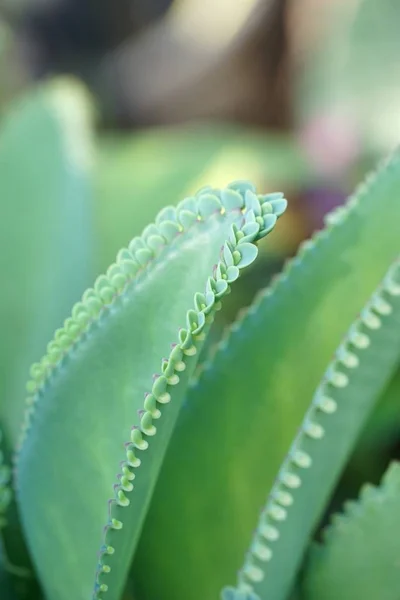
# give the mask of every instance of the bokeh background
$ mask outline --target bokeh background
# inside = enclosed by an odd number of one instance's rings
[[[290,200],[289,213],[268,246],[269,259],[267,270],[276,268],[285,256],[294,252],[300,240],[322,225],[323,214],[344,200],[368,169],[396,145],[400,128],[399,91],[400,41],[397,30],[400,14],[400,5],[394,0],[249,0],[15,0],[0,0],[0,111],[39,82],[57,75],[74,75],[89,88],[96,106],[96,151],[94,175],[98,237],[98,272],[106,268],[119,248],[142,229],[164,204],[173,203],[205,184],[219,186],[238,178],[252,179],[262,191],[282,189]],[[246,286],[251,297],[255,288]],[[263,273],[267,263],[259,265]],[[256,272],[257,285],[262,281]]]
[[[368,170],[396,146],[400,137],[400,2],[393,0],[157,0],[0,0],[0,127],[11,109],[45,82],[59,76],[74,77],[85,86],[95,108],[94,147],[90,179],[91,208],[92,252],[87,276],[78,293],[112,262],[118,250],[145,227],[163,206],[174,203],[205,185],[222,186],[234,179],[251,179],[262,192],[283,190],[289,201],[289,210],[276,231],[262,246],[261,259],[241,280],[214,329],[212,343],[222,335],[224,328],[296,251],[299,243],[323,225],[324,214],[344,201]],[[355,494],[361,481],[367,479],[377,482],[390,457],[400,456],[400,377],[398,373],[384,402],[373,415],[333,502]],[[0,198],[5,233],[0,240],[6,284],[28,295],[32,264],[40,260],[40,241],[54,229],[54,217],[43,216],[36,224],[28,262],[16,255],[12,271],[13,245],[33,232],[12,226],[22,217],[13,197]],[[7,345],[8,367],[2,371],[3,394],[27,368],[28,362],[39,359],[47,346],[44,337],[26,353],[27,339],[43,317],[43,303],[35,308],[27,295],[30,313],[14,349]],[[12,292],[5,296],[2,326],[12,333],[20,322]],[[39,152],[46,139],[30,151],[45,169],[50,156]],[[61,292],[53,281],[46,292],[49,307]],[[58,272],[63,257],[55,256],[48,268]],[[78,263],[90,260],[77,244]],[[11,357],[19,367],[11,377]],[[77,222],[76,237],[82,224]]]

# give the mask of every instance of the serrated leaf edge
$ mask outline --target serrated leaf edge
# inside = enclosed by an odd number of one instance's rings
[[[257,197],[252,186],[243,195],[243,185],[250,185],[244,182],[234,182],[221,191],[204,187],[197,196],[199,203],[198,215],[206,219],[205,211],[212,210],[211,215],[215,210],[215,201],[221,202],[219,210],[223,213],[240,210],[244,216],[241,227],[232,226],[229,240],[221,249],[220,259],[207,283],[205,294],[196,293],[194,299],[194,308],[187,312],[187,329],[180,330],[177,344],[172,344],[172,350],[168,359],[164,359],[162,366],[163,375],[156,378],[152,392],[145,396],[144,407],[139,426],[134,426],[131,431],[131,439],[127,444],[126,461],[121,463],[122,474],[118,475],[119,482],[114,487],[116,494],[114,499],[109,502],[109,521],[104,530],[104,544],[101,548],[93,600],[100,600],[108,590],[107,582],[103,581],[110,572],[110,568],[106,561],[108,556],[115,553],[115,546],[107,543],[107,534],[122,529],[123,523],[113,517],[113,507],[118,506],[125,507],[129,506],[128,494],[133,491],[132,481],[135,477],[134,470],[140,466],[140,459],[136,456],[137,452],[147,450],[156,431],[153,420],[160,418],[163,405],[171,402],[173,386],[179,385],[179,373],[185,370],[187,358],[196,354],[198,344],[204,340],[203,328],[212,322],[215,313],[220,307],[220,300],[230,292],[230,284],[237,279],[239,273],[231,270],[248,266],[247,256],[242,266],[241,246],[246,249],[250,242],[254,244],[271,231],[273,227],[265,226],[265,219],[264,215],[268,215],[268,225],[274,209],[273,204],[268,202],[269,195]],[[256,197],[258,206],[257,211],[252,205],[251,218],[249,220],[249,199],[253,202]],[[258,226],[249,234],[249,226],[255,222]],[[273,223],[277,222],[278,214]],[[237,192],[234,187],[240,187]],[[203,207],[201,201],[205,199]]]
[[[209,355],[197,371],[197,376],[190,385],[194,387],[198,385],[203,375],[212,370],[219,356],[229,351],[233,338],[246,328],[247,321],[257,318],[258,313],[264,305],[274,300],[285,286],[293,271],[302,269],[305,258],[318,250],[319,245],[333,234],[335,230],[341,227],[355,212],[365,196],[370,193],[376,187],[380,185],[380,178],[383,172],[393,171],[400,162],[400,149],[381,161],[374,171],[370,172],[349,198],[345,204],[335,208],[325,216],[323,229],[315,232],[312,236],[301,243],[295,256],[287,260],[282,270],[273,277],[268,285],[257,293],[251,305],[240,310],[234,323],[225,329],[223,337],[211,350]]]
[[[338,528],[359,519],[363,517],[365,509],[382,506],[382,501],[385,496],[395,493],[400,496],[400,462],[392,461],[385,472],[379,485],[364,484],[361,489],[357,500],[347,501],[343,507],[343,512],[333,514],[328,525],[322,531],[322,543],[316,544],[320,547],[329,544],[340,532]]]
[[[119,251],[116,262],[111,265],[105,274],[98,277],[93,287],[85,291],[80,302],[76,303],[71,313],[47,347],[47,352],[41,361],[32,365],[27,388],[26,410],[19,440],[14,458],[14,478],[18,490],[19,458],[33,421],[36,408],[46,387],[71,351],[81,342],[100,317],[105,318],[110,314],[117,298],[124,294],[129,286],[141,276],[145,276],[151,266],[166,247],[170,246],[176,238],[188,232],[200,222],[207,222],[216,212],[222,215],[236,212],[243,215],[241,226],[232,225],[228,240],[221,249],[220,259],[207,283],[205,294],[194,294],[194,308],[187,312],[187,327],[179,331],[178,342],[173,344],[169,359],[163,359],[161,366],[162,374],[155,377],[151,390],[145,397],[142,411],[139,415],[139,424],[132,427],[130,439],[125,445],[125,457],[114,488],[115,496],[109,503],[109,520],[104,531],[104,542],[100,553],[93,598],[99,600],[109,588],[102,578],[111,571],[103,559],[115,551],[114,547],[107,544],[107,532],[121,530],[122,522],[113,518],[113,506],[129,506],[128,494],[133,490],[134,471],[141,463],[136,454],[147,449],[151,438],[157,433],[153,420],[160,419],[162,406],[170,402],[172,389],[179,383],[179,373],[186,369],[185,359],[197,353],[197,344],[204,339],[204,327],[211,322],[213,315],[220,307],[220,299],[230,292],[230,285],[239,275],[239,271],[255,259],[256,253],[249,260],[246,252],[242,260],[241,245],[245,251],[250,243],[254,244],[272,230],[278,217],[283,213],[282,204],[287,202],[281,193],[266,195],[256,195],[254,187],[250,182],[237,181],[230,184],[224,189],[203,188],[192,198],[186,198],[177,205],[164,208],[155,219],[155,223],[146,227],[140,236],[133,238],[128,247]]]
[[[382,322],[392,311],[391,298],[400,296],[400,256],[391,266],[384,279],[355,322],[336,352],[334,358],[328,367],[308,409],[297,434],[283,463],[263,509],[247,555],[243,567],[239,572],[237,586],[239,591],[254,592],[254,584],[258,584],[265,578],[267,566],[273,558],[273,544],[280,538],[279,524],[290,517],[290,507],[294,505],[295,500],[293,493],[301,484],[301,470],[312,468],[312,457],[302,450],[303,440],[310,438],[317,442],[323,438],[325,431],[318,421],[321,414],[330,415],[337,411],[338,405],[334,397],[335,388],[343,388],[350,384],[350,376],[342,372],[342,365],[353,372],[360,366],[359,354],[370,345],[368,330],[376,330],[382,326]],[[319,451],[316,444],[315,451]]]

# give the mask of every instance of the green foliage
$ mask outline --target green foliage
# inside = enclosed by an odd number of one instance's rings
[[[324,545],[316,545],[311,548],[304,584],[304,595],[311,600],[316,600],[323,597],[327,600],[348,600],[358,597],[368,600],[379,598],[383,600],[396,600],[399,595],[399,577],[400,541],[393,531],[398,531],[400,526],[400,463],[392,463],[385,474],[379,487],[365,485],[361,491],[359,500],[346,503],[344,514],[334,515],[331,526],[324,532]]]
[[[85,91],[80,84],[71,80],[63,79],[44,85],[18,101],[4,115],[0,125],[0,197],[4,199],[0,229],[2,269],[9,279],[1,296],[0,323],[4,342],[0,346],[0,425],[4,433],[4,454],[9,461],[18,440],[24,409],[26,375],[32,362],[41,356],[51,335],[89,282],[92,272],[90,265],[93,246],[91,220],[91,187],[89,177],[92,157],[92,142],[91,107]],[[9,561],[29,568],[30,563],[21,534],[18,512],[13,502],[8,510],[8,525],[3,535]]]
[[[262,164],[263,142],[227,128],[214,139],[210,131],[151,132],[126,142],[104,139],[94,173],[90,169],[91,147],[90,105],[78,84],[64,80],[47,84],[21,102],[4,119],[0,133],[0,193],[7,201],[1,236],[4,258],[13,260],[13,279],[2,298],[2,328],[9,345],[1,346],[3,388],[0,399],[0,423],[5,442],[0,463],[0,590],[6,600],[155,600],[166,599],[280,600],[365,597],[395,600],[398,543],[394,524],[398,521],[399,467],[391,467],[380,488],[370,488],[337,519],[320,545],[313,541],[320,520],[331,512],[329,502],[354,449],[361,446],[364,459],[385,437],[394,407],[400,363],[400,279],[399,275],[400,157],[396,152],[343,207],[328,216],[325,228],[304,245],[273,282],[234,323],[216,349],[210,348],[211,325],[231,290],[240,289],[242,272],[258,257],[258,242],[272,231],[287,205],[282,193],[260,194],[246,180],[193,192],[205,172],[223,180],[220,164],[240,164],[243,147],[252,140],[253,164]],[[275,171],[292,170],[292,182],[308,171],[297,148],[274,141]],[[115,262],[83,294],[66,319],[68,309],[82,293],[93,263],[103,265],[122,243]],[[22,383],[32,361],[26,399]],[[371,425],[372,414],[380,414],[380,427]],[[364,582],[361,566],[368,565],[369,577]],[[188,151],[198,141],[197,156]],[[92,234],[100,251],[93,252]],[[174,205],[184,193],[193,194]],[[179,157],[173,170],[170,157]]]
[[[400,219],[398,196],[400,188],[399,156],[395,155],[349,202],[347,206],[330,215],[326,229],[305,244],[273,285],[263,293],[241,320],[237,322],[196,384],[189,390],[186,409],[181,412],[157,485],[136,560],[135,576],[139,588],[151,599],[159,598],[166,585],[170,585],[167,595],[188,596],[193,582],[204,597],[214,597],[224,583],[233,582],[265,499],[265,494],[271,487],[316,389],[333,354],[357,316],[384,277],[388,267],[399,253],[398,223]],[[157,567],[161,577],[144,580],[151,563]],[[181,566],[178,572],[171,567],[177,560]],[[199,427],[205,436],[192,435]],[[193,473],[208,474],[203,477],[193,477]],[[385,231],[385,236],[377,236],[376,231]],[[161,527],[166,537],[158,535]],[[179,487],[179,497],[173,491]]]
[[[309,538],[318,521],[364,423],[386,382],[390,377],[400,358],[400,261],[397,261],[351,328],[345,340],[339,347],[318,388],[271,491],[254,536],[246,562],[239,579],[241,587],[252,584],[260,597],[286,598],[294,575],[297,571]],[[302,524],[297,530],[291,526],[292,521]]]
[[[99,577],[99,594],[110,585],[110,598],[119,596],[153,487],[190,377],[196,364],[196,356],[221,299],[229,290],[241,270],[256,259],[257,249],[253,244],[272,229],[286,202],[280,195],[257,196],[251,186],[234,185],[222,191],[209,188],[173,207],[165,208],[145,231],[118,254],[117,262],[84,295],[54,340],[54,346],[45,359],[47,370],[37,363],[29,403],[32,407],[25,427],[26,433],[17,464],[17,483],[20,505],[29,543],[38,558],[37,567],[49,597],[86,599],[90,594],[98,551],[102,545],[101,526],[106,525]],[[55,483],[52,478],[55,457],[47,452],[50,445],[57,456],[57,468],[66,474],[70,464],[79,461],[81,468]],[[116,494],[107,517],[111,481],[116,484]],[[149,387],[163,356],[169,356],[161,366],[163,374]],[[81,535],[86,541],[81,547],[75,543]],[[54,499],[50,508],[45,501],[50,496]],[[170,351],[171,342],[179,344]],[[120,475],[115,477],[122,460]],[[61,564],[59,555],[67,557]],[[114,408],[110,414],[110,398]]]
[[[0,125],[0,197],[4,200],[0,231],[2,250],[2,268],[5,273],[12,269],[12,285],[5,286],[1,298],[1,331],[8,344],[0,345],[0,379],[1,383],[0,418],[8,446],[15,447],[22,417],[26,373],[31,363],[43,353],[51,335],[90,281],[91,271],[89,263],[92,246],[89,170],[92,159],[90,107],[85,92],[77,82],[61,80],[48,84],[18,102],[4,117]]]

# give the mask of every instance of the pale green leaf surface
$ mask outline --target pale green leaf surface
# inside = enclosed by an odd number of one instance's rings
[[[91,214],[89,175],[91,156],[91,112],[86,92],[74,80],[60,79],[47,83],[19,101],[4,115],[0,125],[0,196],[2,207],[0,230],[1,265],[10,282],[2,288],[0,320],[3,341],[0,350],[0,419],[9,448],[14,448],[22,420],[25,394],[25,384],[30,364],[45,352],[46,344],[55,329],[67,315],[72,303],[76,301],[88,283],[91,272],[88,262],[88,251],[92,249]]]
[[[11,27],[9,22],[5,19],[3,13],[0,16],[0,114],[2,114],[5,108],[10,102],[14,100],[15,96],[27,82],[26,79],[25,65],[18,54],[18,37],[14,29]]]
[[[205,190],[196,197],[164,210],[146,230],[118,255],[117,263],[98,279],[93,290],[84,294],[82,303],[73,309],[73,319],[68,321],[50,360],[52,367],[37,367],[37,380],[32,382],[32,413],[28,416],[27,429],[18,460],[17,477],[18,499],[27,536],[48,600],[86,600],[91,596],[98,561],[97,554],[104,542],[94,596],[102,599],[106,589],[109,600],[120,598],[130,561],[166,447],[190,376],[193,372],[202,340],[201,332],[217,309],[217,299],[226,293],[251,254],[252,242],[266,234],[277,220],[272,203],[249,192],[245,196],[257,204],[257,212],[266,211],[265,217],[257,216],[244,205],[244,194],[230,190]],[[164,374],[152,383],[152,374],[159,372],[161,358],[169,356]],[[194,293],[206,291],[206,284],[211,286],[205,298],[197,296],[195,310],[191,310]],[[235,223],[243,227],[247,237],[241,239],[232,227]],[[179,342],[171,353],[170,342]],[[213,266],[220,260],[224,261],[213,272]],[[190,328],[184,331],[178,336],[179,327]],[[151,391],[152,395],[143,400],[144,394]],[[136,414],[145,407],[144,415]],[[124,475],[117,480],[118,471]]]
[[[400,361],[400,258],[389,270],[384,280],[365,307],[335,354],[335,358],[328,367],[280,470],[279,474],[269,494],[238,581],[239,589],[250,589],[263,598],[286,600],[309,540],[323,512],[340,474],[354,447],[360,432],[384,388]]]
[[[400,592],[400,539],[398,533],[400,529],[400,463],[392,463],[387,470],[379,487],[367,485],[361,490],[360,499],[356,502],[349,502],[345,508],[344,514],[336,515],[326,532],[323,544],[314,545],[310,551],[304,583],[304,597],[308,600],[353,600],[358,597],[367,600],[398,600]]]
[[[197,590],[194,599],[217,597],[222,586],[234,582],[257,522],[261,507],[309,405],[327,365],[346,332],[381,280],[399,252],[400,192],[400,161],[397,153],[354,197],[347,208],[331,215],[329,227],[303,249],[268,292],[264,294],[232,332],[198,382],[189,392],[163,465],[135,559],[133,573],[143,600],[157,600],[163,596],[182,600],[190,596],[189,590]],[[157,577],[147,578],[148,568],[157,573]]]

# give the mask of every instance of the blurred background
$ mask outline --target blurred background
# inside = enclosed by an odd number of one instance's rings
[[[71,76],[84,84],[95,107],[94,146],[90,180],[93,224],[91,272],[76,295],[113,261],[117,251],[148,224],[163,206],[174,203],[206,184],[222,186],[234,179],[251,179],[263,193],[283,190],[289,201],[289,211],[275,232],[262,247],[261,259],[243,278],[236,294],[231,296],[214,332],[214,342],[241,308],[247,306],[259,289],[265,286],[303,239],[322,226],[325,213],[343,202],[367,171],[396,146],[400,136],[400,2],[393,0],[183,0],[0,0],[0,124],[12,107],[44,82],[59,76]],[[377,481],[388,457],[399,454],[399,375],[366,431],[364,446],[380,452],[355,455],[346,477],[346,496],[365,478]],[[41,219],[36,238],[40,238],[54,226],[51,220]],[[36,361],[45,350],[45,335],[28,358]],[[23,282],[27,277],[22,264],[18,275]],[[34,257],[37,247],[33,243],[30,251]],[[26,330],[20,337],[26,341]]]
[[[395,0],[242,0],[9,0],[0,0],[0,109],[38,82],[61,73],[76,76],[89,88],[97,108],[97,128],[95,177],[99,204],[97,216],[102,235],[98,269],[105,269],[119,248],[151,220],[162,205],[175,201],[208,182],[216,187],[236,178],[251,178],[261,190],[283,189],[290,200],[290,211],[269,249],[272,264],[295,251],[299,241],[321,225],[324,213],[343,201],[368,168],[395,146],[400,129],[398,93],[400,39],[397,33],[400,6]],[[146,200],[162,189],[166,193],[159,203]],[[147,204],[138,218],[136,203]],[[132,219],[140,220],[132,230]]]

